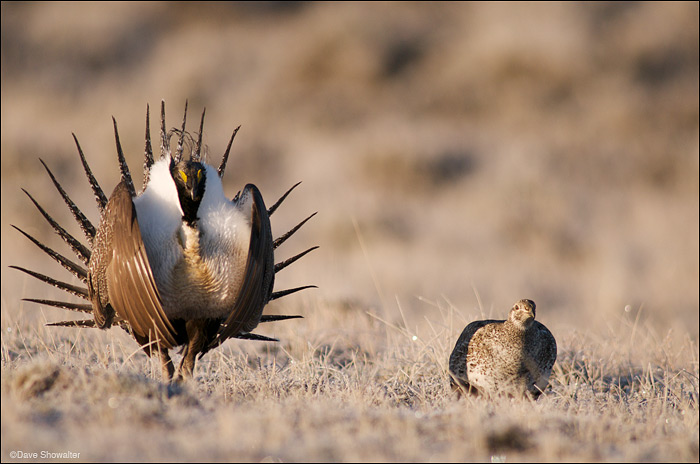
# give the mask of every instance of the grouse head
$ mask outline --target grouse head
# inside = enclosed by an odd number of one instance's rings
[[[183,218],[189,225],[193,225],[197,219],[197,214],[199,206],[204,195],[206,183],[206,170],[204,165],[200,161],[186,160],[176,161],[171,158],[170,167],[170,172],[176,186],[180,203],[183,213]]]
[[[522,299],[515,303],[509,314],[509,320],[518,327],[525,329],[531,326],[534,321],[536,312],[536,305],[534,301],[527,299]]]

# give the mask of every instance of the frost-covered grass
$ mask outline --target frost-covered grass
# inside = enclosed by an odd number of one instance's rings
[[[107,332],[46,328],[37,319],[29,323],[21,313],[4,309],[2,333],[2,458],[7,461],[10,452],[75,452],[84,460],[395,461],[551,460],[697,461],[698,457],[698,347],[689,338],[668,336],[622,323],[607,337],[558,332],[559,356],[550,381],[551,389],[537,401],[504,399],[500,401],[458,397],[451,392],[446,368],[450,350],[462,326],[451,307],[442,308],[439,319],[427,322],[414,331],[389,323],[359,307],[345,307],[306,300],[305,319],[278,324],[271,332],[282,340],[279,344],[233,341],[206,355],[199,363],[194,379],[183,385],[162,384],[157,363],[149,360],[129,337],[117,328]]]

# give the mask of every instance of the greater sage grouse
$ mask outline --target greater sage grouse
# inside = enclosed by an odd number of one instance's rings
[[[557,355],[556,341],[550,331],[542,324],[535,320],[535,301],[524,299],[517,302],[511,309],[507,320],[481,320],[470,323],[463,331],[456,344],[449,361],[449,367],[453,388],[457,390],[487,396],[502,394],[512,396],[531,395],[536,399],[547,386],[549,377]]]
[[[43,161],[48,174],[86,236],[88,247],[73,237],[60,225],[25,191],[42,215],[75,253],[82,265],[71,261],[23,231],[18,230],[83,282],[84,286],[76,286],[21,267],[13,267],[51,285],[91,302],[87,304],[26,298],[30,302],[93,314],[91,319],[54,323],[48,325],[108,328],[116,324],[131,333],[148,355],[160,354],[163,377],[171,380],[176,373],[168,350],[183,345],[183,356],[177,375],[181,378],[192,377],[196,358],[230,338],[277,341],[251,332],[259,323],[299,317],[262,315],[263,308],[269,301],[312,286],[306,286],[273,292],[274,274],[318,247],[314,247],[275,265],[273,251],[316,213],[308,217],[287,233],[273,241],[269,217],[297,184],[292,187],[268,210],[257,187],[249,184],[231,200],[225,197],[221,180],[237,128],[233,133],[218,169],[201,160],[204,111],[201,120],[197,141],[185,131],[187,103],[181,129],[166,131],[164,101],[161,105],[160,159],[154,160],[151,142],[148,106],[146,114],[145,156],[143,189],[136,193],[120,144],[116,123],[113,119],[121,181],[108,199],[93,175],[75,135],[73,135],[84,170],[94,193],[100,213],[99,225],[96,229],[71,199]],[[176,149],[171,151],[170,140],[174,134],[179,136]]]

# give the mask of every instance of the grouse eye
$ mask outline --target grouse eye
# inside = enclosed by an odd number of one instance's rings
[[[180,176],[185,183],[187,183],[187,176],[181,169],[179,172]]]

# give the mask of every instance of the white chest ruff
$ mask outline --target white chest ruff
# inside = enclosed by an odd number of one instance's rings
[[[151,169],[151,180],[147,189],[135,202],[142,237],[165,312],[169,319],[226,318],[231,310],[243,282],[250,239],[250,225],[246,215],[224,196],[221,183],[215,170],[207,165],[207,181],[204,196],[199,208],[196,229],[184,223],[176,189],[169,172],[166,160],[161,160]]]

